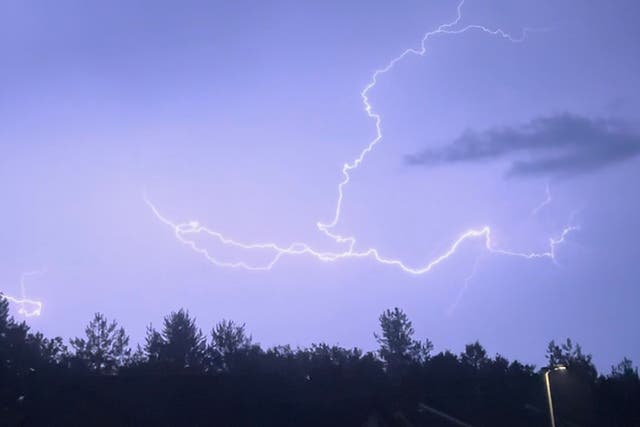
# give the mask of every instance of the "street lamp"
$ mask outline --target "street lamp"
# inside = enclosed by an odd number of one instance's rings
[[[566,370],[566,367],[562,365],[557,365],[555,366],[551,366],[544,369],[544,375],[545,379],[546,389],[548,404],[551,427],[556,427],[552,400],[550,383],[549,374],[553,371],[557,371]]]

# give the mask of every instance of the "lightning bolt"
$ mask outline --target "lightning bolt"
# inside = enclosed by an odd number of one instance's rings
[[[8,301],[17,305],[18,305],[18,313],[26,317],[31,317],[40,316],[42,311],[43,303],[40,301],[26,298],[26,289],[25,282],[27,277],[44,274],[44,271],[33,271],[22,273],[20,281],[21,296],[20,298],[8,295],[0,294],[0,298],[3,298]]]
[[[468,288],[471,281],[475,276],[477,272],[480,261],[481,256],[478,256],[475,261],[472,269],[470,273],[466,278],[463,284],[454,301],[446,311],[447,316],[451,317],[462,299]]]
[[[538,215],[536,214],[540,212],[540,210],[541,210],[552,202],[552,198],[550,189],[550,185],[551,184],[547,183],[545,191],[545,195],[546,197],[544,201],[542,202],[532,210],[531,215],[532,216]]]
[[[345,249],[337,252],[316,250],[306,243],[298,242],[283,246],[273,242],[257,243],[240,242],[202,225],[197,221],[176,223],[163,216],[157,208],[145,195],[144,200],[158,220],[172,229],[177,240],[205,258],[211,263],[219,267],[240,268],[248,270],[271,270],[284,255],[291,256],[308,255],[324,262],[332,262],[349,258],[371,258],[380,264],[393,266],[413,275],[421,275],[429,272],[439,264],[451,257],[464,242],[471,239],[483,239],[486,250],[490,253],[528,259],[547,258],[555,261],[556,247],[564,242],[568,234],[578,228],[574,226],[565,227],[558,237],[550,238],[548,250],[541,252],[518,252],[501,249],[494,246],[492,239],[492,232],[489,226],[468,230],[459,235],[444,253],[418,266],[410,266],[401,260],[382,256],[377,248],[357,249],[355,236],[344,236],[333,231],[340,221],[345,190],[351,179],[351,173],[359,167],[383,138],[381,127],[382,117],[374,110],[369,97],[370,93],[376,86],[380,77],[393,69],[395,65],[409,55],[424,56],[427,52],[427,45],[430,40],[439,35],[458,35],[472,31],[476,31],[505,39],[510,42],[521,43],[532,29],[523,29],[521,37],[514,37],[500,29],[493,29],[480,25],[467,25],[456,29],[462,18],[463,0],[458,3],[456,19],[423,35],[419,48],[408,48],[391,60],[383,67],[374,71],[369,82],[362,90],[360,94],[365,113],[375,124],[375,136],[361,152],[350,162],[344,164],[341,171],[342,178],[337,187],[337,198],[332,220],[328,222],[316,222],[317,230]],[[224,261],[212,255],[206,248],[199,246],[193,238],[204,234],[222,245],[244,251],[265,251],[272,254],[268,262],[260,264],[253,264],[246,261]]]

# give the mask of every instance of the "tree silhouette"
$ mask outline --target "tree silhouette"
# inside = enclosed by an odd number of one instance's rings
[[[16,373],[17,355],[21,343],[26,337],[28,329],[25,324],[24,328],[14,322],[14,320],[9,314],[9,304],[7,300],[0,295],[0,378],[4,378]]]
[[[190,317],[188,311],[181,309],[164,317],[162,333],[158,333],[151,325],[147,330],[145,350],[150,361],[159,363],[175,369],[194,368],[202,368],[204,364],[206,345],[206,340],[201,331],[196,325],[195,320]]]
[[[611,368],[611,373],[609,377],[613,379],[621,380],[626,381],[638,381],[639,376],[637,367],[633,367],[633,361],[625,357],[621,362]]]
[[[42,333],[38,332],[38,333],[29,335],[28,338],[32,345],[38,353],[39,360],[44,364],[52,366],[59,366],[64,365],[69,358],[70,357],[68,349],[61,337],[55,337],[50,339],[45,337]]]
[[[165,343],[162,336],[158,331],[154,329],[152,325],[148,325],[146,330],[145,343],[143,350],[144,354],[144,358],[136,351],[136,357],[142,361],[145,360],[151,364],[157,364],[160,360],[162,350]]]
[[[0,331],[5,332],[12,322],[13,324],[13,319],[9,317],[9,303],[4,297],[0,291]]]
[[[462,363],[467,365],[477,370],[486,365],[491,361],[487,356],[486,350],[482,346],[478,341],[471,344],[467,344],[465,347],[465,351],[461,354],[460,359]],[[497,362],[501,362],[504,364],[505,359],[501,358],[496,360]],[[508,366],[508,360],[505,367]]]
[[[29,331],[29,326],[24,322],[17,323],[9,313],[9,305],[6,299],[0,297],[0,379],[4,376],[10,376],[23,377],[40,365],[39,353],[37,345]]]
[[[638,369],[634,367],[632,361],[625,357],[620,363],[612,367],[609,375],[600,379],[599,397],[598,402],[604,413],[608,415],[609,422],[613,425],[640,425],[640,378],[638,374]]]
[[[129,338],[123,327],[118,327],[118,323],[114,320],[109,322],[105,316],[100,313],[95,313],[94,317],[85,328],[85,338],[74,338],[69,341],[75,352],[75,358],[83,363],[90,371],[98,373],[115,373],[119,367],[124,366],[130,355],[130,349],[128,348]]]
[[[572,375],[582,377],[585,381],[594,382],[597,377],[597,372],[592,362],[592,355],[583,353],[580,344],[574,344],[571,339],[567,338],[564,344],[558,345],[552,340],[548,345],[546,357],[550,366],[554,366],[561,365],[565,366]]]
[[[381,358],[385,363],[388,370],[393,371],[402,366],[413,362],[417,363],[421,363],[427,360],[433,347],[432,343],[428,339],[423,343],[413,339],[414,331],[412,324],[408,317],[403,311],[396,307],[392,310],[388,309],[379,316],[381,334],[373,333],[380,346],[379,350],[379,354]]]
[[[262,350],[246,331],[245,325],[223,320],[212,329],[210,345],[185,309],[165,316],[160,333],[149,325],[145,345],[130,356],[125,331],[98,313],[86,328],[86,337],[71,340],[75,356],[70,358],[62,338],[47,338],[9,316],[9,304],[0,297],[0,425],[76,425],[80,424],[121,425],[209,425],[213,413],[217,424],[230,425],[444,425],[435,413],[445,413],[472,425],[535,427],[547,423],[544,374],[533,366],[509,360],[498,354],[492,359],[478,341],[467,345],[459,356],[447,350],[431,356],[432,343],[414,340],[414,329],[406,314],[397,308],[384,311],[379,318],[381,331],[374,335],[380,345],[378,354],[322,343],[303,348],[282,345]],[[550,365],[565,364],[565,371],[556,371],[550,376],[557,425],[640,426],[640,380],[637,369],[628,358],[612,367],[610,375],[598,377],[589,355],[569,339],[559,346],[552,341],[546,350]],[[96,375],[85,375],[88,368]]]
[[[258,350],[260,346],[254,346],[252,342],[252,337],[245,332],[245,324],[239,325],[230,320],[223,320],[215,325],[211,332],[211,343],[208,349],[208,354],[214,367],[219,370],[230,371],[253,349]]]
[[[550,367],[561,365],[567,369],[551,374],[556,385],[554,392],[554,407],[558,416],[563,417],[578,425],[589,425],[595,416],[596,407],[595,403],[597,383],[597,371],[592,362],[592,356],[583,352],[581,346],[569,339],[558,346],[553,340],[549,343],[546,356]]]

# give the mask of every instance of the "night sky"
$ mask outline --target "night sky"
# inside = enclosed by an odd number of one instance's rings
[[[466,0],[457,29],[474,24],[502,30],[517,39],[530,28],[521,42],[473,29],[461,34],[438,34],[428,40],[425,55],[405,55],[367,92],[374,113],[380,115],[383,138],[351,173],[334,233],[355,238],[354,252],[376,249],[379,255],[418,268],[446,253],[465,230],[491,228],[490,251],[483,236],[463,241],[451,256],[424,274],[415,275],[367,256],[322,261],[311,254],[282,255],[268,272],[216,266],[193,247],[225,262],[266,265],[275,251],[234,248],[203,232],[180,234],[194,245],[181,244],[172,228],[157,217],[148,202],[167,220],[191,229],[203,226],[243,243],[271,242],[285,248],[298,241],[326,254],[345,253],[349,248],[324,235],[315,224],[332,221],[344,163],[354,161],[376,136],[375,121],[368,117],[360,95],[375,73],[408,48],[419,49],[424,34],[456,19],[456,0],[334,1],[86,1],[4,0],[0,5],[0,199],[0,290],[19,298],[21,275],[25,275],[25,297],[43,302],[42,313],[26,322],[48,335],[77,336],[96,310],[118,320],[139,343],[149,322],[157,326],[168,312],[187,307],[206,332],[222,317],[243,322],[262,346],[287,343],[300,346],[322,341],[374,350],[378,314],[387,307],[402,307],[413,321],[418,337],[431,338],[437,350],[462,351],[464,344],[478,339],[489,351],[543,366],[546,343],[571,337],[593,354],[596,366],[603,371],[626,356],[640,362],[639,216],[640,142],[640,4],[636,1]],[[505,253],[553,255],[530,259]],[[549,244],[571,226],[562,243]]]

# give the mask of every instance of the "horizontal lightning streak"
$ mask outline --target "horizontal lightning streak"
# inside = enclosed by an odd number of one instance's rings
[[[175,223],[164,217],[152,202],[145,197],[145,202],[160,221],[173,229],[176,239],[207,259],[210,263],[221,267],[240,268],[248,270],[271,270],[284,255],[308,255],[326,263],[348,258],[372,258],[380,264],[395,266],[408,273],[419,275],[429,272],[436,266],[453,255],[466,240],[483,238],[486,250],[491,253],[528,259],[543,258],[555,259],[556,246],[564,242],[567,235],[577,228],[572,226],[564,229],[559,237],[549,239],[549,249],[544,252],[523,253],[494,248],[491,237],[491,230],[489,226],[469,230],[461,234],[444,253],[420,266],[412,267],[400,260],[383,256],[374,248],[356,251],[356,239],[352,236],[344,236],[332,231],[340,221],[344,196],[344,190],[351,180],[350,172],[358,168],[368,155],[383,138],[381,127],[382,117],[374,111],[370,102],[369,93],[377,85],[379,77],[393,69],[396,64],[409,55],[425,56],[427,49],[427,42],[437,35],[456,35],[475,30],[516,43],[522,42],[530,30],[525,28],[520,37],[514,37],[500,29],[490,29],[481,25],[468,25],[461,28],[454,28],[462,18],[461,12],[464,0],[457,5],[457,16],[453,21],[425,34],[421,40],[420,47],[407,49],[387,63],[383,68],[374,71],[369,82],[360,93],[365,112],[375,125],[376,135],[351,163],[344,163],[342,170],[342,178],[337,187],[337,198],[332,221],[327,223],[319,221],[316,225],[318,230],[338,244],[346,245],[346,249],[336,252],[315,250],[306,243],[296,242],[284,247],[273,242],[263,243],[243,243],[227,237],[221,233],[204,227],[198,222]],[[225,246],[248,251],[253,250],[272,251],[273,255],[269,262],[259,265],[253,265],[244,261],[227,262],[221,260],[211,255],[207,249],[200,246],[189,237],[205,234]]]

